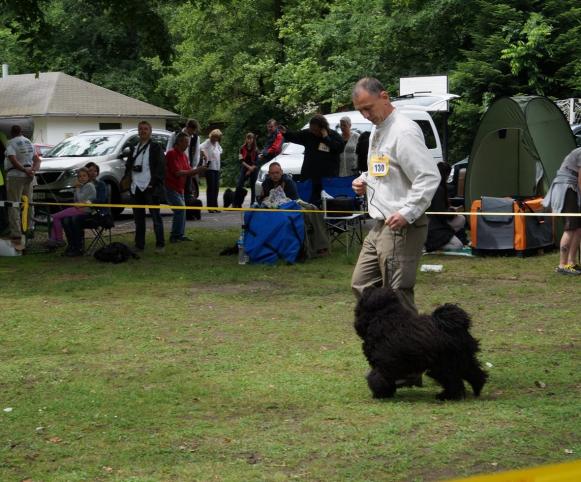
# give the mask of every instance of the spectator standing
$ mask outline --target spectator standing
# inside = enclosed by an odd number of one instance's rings
[[[5,166],[4,162],[0,162],[0,201],[6,200],[6,179]],[[0,235],[8,228],[8,219],[6,209],[4,206],[0,206]],[[7,137],[4,132],[0,130],[0,160],[4,161],[6,148],[9,142]]]
[[[309,128],[294,132],[281,128],[286,141],[302,145],[305,147],[303,164],[301,170],[301,178],[312,180],[312,190],[310,202],[314,204],[320,204],[323,177],[335,177],[339,175],[340,155],[344,148],[345,143],[338,133],[330,129],[327,120],[323,115],[317,114],[310,119]]]
[[[239,154],[239,160],[241,164],[238,180],[234,197],[234,207],[242,208],[243,200],[243,191],[246,181],[248,181],[250,185],[251,197],[251,204],[255,202],[255,185],[258,175],[258,167],[257,162],[259,153],[256,144],[256,136],[252,133],[246,133],[245,142],[240,149]]]
[[[370,133],[371,132],[367,131],[360,134],[356,148],[357,162],[357,169],[358,173],[365,172],[368,170],[367,165],[369,146],[369,141]]]
[[[167,200],[169,205],[174,206],[185,206],[185,189],[191,176],[198,174],[204,171],[205,167],[192,167],[186,153],[191,144],[189,135],[184,132],[181,132],[176,135],[174,147],[166,153],[166,166],[165,183]],[[186,212],[184,209],[174,209],[173,215],[172,227],[169,242],[174,243],[185,241],[191,241],[191,239],[185,236]]]
[[[264,147],[260,153],[258,158],[259,166],[267,162],[268,162],[281,153],[283,141],[283,134],[280,129],[276,120],[275,119],[271,119],[267,122],[266,127],[268,134]]]
[[[188,136],[189,141],[185,152],[191,169],[199,166],[200,162],[200,148],[199,137],[200,127],[198,121],[195,119],[189,119],[186,123],[185,127],[180,131]],[[185,183],[184,194],[185,200],[190,197],[197,198],[199,197],[199,185],[197,176],[188,176]],[[178,133],[174,133],[169,142],[169,149],[171,149],[175,146]]]
[[[414,298],[414,289],[417,267],[427,235],[427,218],[425,213],[440,182],[440,174],[427,147],[421,130],[417,124],[398,112],[391,103],[389,95],[376,78],[364,78],[357,82],[353,90],[353,105],[363,116],[374,124],[371,135],[368,162],[368,171],[353,181],[353,189],[358,195],[368,194],[369,215],[375,220],[375,225],[365,239],[351,281],[353,292],[358,299],[367,286],[389,286],[396,292],[404,304],[410,311],[417,313]]]
[[[544,207],[550,207],[554,213],[566,213],[577,214],[581,213],[581,148],[576,148],[566,156],[559,169],[543,202]],[[579,250],[581,239],[581,218],[577,216],[571,216],[564,219],[564,231],[560,243],[560,254],[559,265],[554,269],[557,273],[565,275],[581,275],[581,267],[578,263]]]
[[[5,163],[7,198],[8,201],[17,202],[21,202],[23,194],[27,196],[30,202],[32,202],[32,190],[35,173],[39,169],[41,160],[36,153],[31,141],[22,135],[22,130],[20,126],[14,125],[11,129],[11,139],[8,143],[5,154]],[[16,206],[8,209],[10,236],[14,241],[21,242],[22,230],[20,211],[20,206]],[[33,215],[32,205],[30,205],[28,212],[28,219],[31,220]]]
[[[358,159],[356,151],[359,138],[359,133],[351,130],[351,119],[347,116],[345,116],[340,119],[340,125],[341,133],[345,146],[343,151],[340,155],[340,161],[339,176],[344,177],[358,174]]]
[[[131,192],[134,204],[143,205],[159,205],[165,196],[165,158],[163,148],[151,139],[152,128],[148,121],[141,121],[138,125],[139,142],[130,153],[127,163],[125,175],[131,178]],[[136,229],[135,234],[135,249],[142,251],[145,247],[146,217],[145,208],[133,208]],[[157,252],[163,252],[165,244],[163,223],[159,209],[150,207],[149,211],[153,221]]]
[[[443,215],[435,215],[429,216],[428,223],[428,233],[425,246],[427,252],[439,250],[461,250],[467,240],[464,228],[466,222],[464,216],[451,213],[449,216]],[[434,195],[430,205],[427,211],[440,212],[451,211],[448,193],[447,180],[451,170],[450,165],[444,162],[439,162],[437,165],[441,178],[440,183]]]
[[[220,182],[221,156],[223,151],[220,142],[222,138],[222,131],[215,129],[210,132],[208,139],[202,143],[200,147],[203,158],[204,157],[207,170],[205,173],[207,188],[207,207],[218,207],[218,198]],[[217,210],[211,210],[208,212],[220,212]]]

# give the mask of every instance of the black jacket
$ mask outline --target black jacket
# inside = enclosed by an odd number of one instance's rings
[[[448,220],[454,216],[452,212],[450,216],[440,215],[430,216],[428,220],[428,232],[425,247],[427,252],[435,251],[447,244],[454,235],[452,227],[448,224]],[[439,212],[443,212],[448,211],[447,189],[445,183],[441,183],[438,187],[435,193],[428,211]]]
[[[162,147],[157,143],[153,141],[150,141],[149,148],[149,159],[151,178],[150,184],[152,188],[152,195],[163,199],[165,196],[165,155]],[[126,176],[131,175],[133,171],[135,148],[133,148],[130,153],[127,161],[125,174]]]
[[[302,145],[305,147],[304,159],[301,171],[301,176],[306,179],[312,179],[319,180],[324,177],[338,177],[340,164],[340,154],[343,152],[345,144],[341,136],[335,130],[330,130],[328,136],[323,138],[315,136],[309,129],[304,129],[296,132],[287,131],[284,135],[286,141]]]
[[[295,200],[299,198],[296,185],[292,178],[283,173],[280,184],[275,185],[273,181],[268,177],[265,179],[262,185],[262,193],[261,200],[268,196],[271,190],[276,187],[282,185],[285,193],[286,197],[292,200]]]

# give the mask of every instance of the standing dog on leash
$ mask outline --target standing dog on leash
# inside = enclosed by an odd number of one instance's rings
[[[430,315],[416,315],[404,308],[395,292],[389,288],[366,288],[355,310],[355,330],[363,340],[363,351],[371,367],[367,377],[368,384],[375,398],[389,398],[394,396],[399,381],[412,375],[424,372],[442,386],[444,390],[435,397],[440,400],[458,400],[465,397],[464,379],[470,384],[475,396],[479,396],[480,392],[488,377],[476,357],[480,344],[469,332],[471,321],[469,315],[457,305],[447,304],[439,307]]]

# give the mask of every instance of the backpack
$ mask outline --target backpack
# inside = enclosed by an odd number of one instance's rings
[[[98,261],[109,262],[116,264],[124,262],[130,258],[139,259],[139,256],[125,244],[118,242],[114,242],[102,247],[95,252],[94,256]]]

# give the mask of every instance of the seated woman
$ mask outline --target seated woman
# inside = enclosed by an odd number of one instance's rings
[[[62,223],[65,218],[82,215],[90,212],[90,208],[86,207],[77,207],[75,206],[66,208],[56,213],[52,217],[52,225],[50,237],[47,243],[47,247],[52,248],[63,246],[66,244],[63,239],[63,230]],[[77,179],[77,183],[75,187],[74,200],[75,203],[91,203],[95,201],[96,195],[96,189],[94,184],[90,180],[88,169],[84,167],[78,170]]]
[[[464,229],[466,221],[463,216],[452,214],[448,215],[433,215],[429,216],[427,239],[425,245],[425,249],[429,252],[439,250],[457,250],[462,249],[467,242],[466,235]],[[447,163],[439,162],[438,167],[441,177],[440,184],[435,193],[428,211],[435,212],[443,212],[450,211],[450,205],[447,188],[447,181],[451,168]]]

